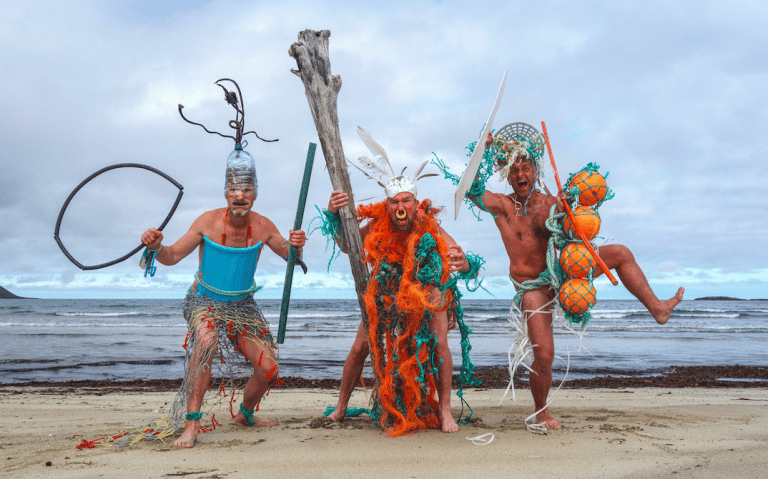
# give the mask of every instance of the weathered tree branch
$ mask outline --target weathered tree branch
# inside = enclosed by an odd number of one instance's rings
[[[328,46],[329,30],[318,31],[306,30],[299,33],[297,42],[290,46],[289,55],[297,61],[298,70],[290,70],[301,78],[318,134],[333,188],[347,192],[350,197],[349,205],[339,210],[343,229],[344,243],[347,248],[352,273],[364,323],[367,329],[368,320],[364,301],[368,272],[366,265],[362,260],[362,245],[352,191],[338,126],[337,97],[342,82],[340,77],[331,75]]]

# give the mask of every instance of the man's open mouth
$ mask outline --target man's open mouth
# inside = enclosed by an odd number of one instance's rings
[[[519,183],[518,181],[518,186],[520,189],[524,189],[528,186],[528,182],[526,181],[520,181]]]
[[[233,206],[247,206],[247,203],[243,202],[235,202],[234,201]]]

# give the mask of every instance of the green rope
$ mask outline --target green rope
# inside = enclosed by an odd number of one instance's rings
[[[573,242],[581,243],[581,241],[571,239],[568,234],[564,231],[563,224],[563,220],[565,213],[555,213],[556,205],[553,205],[545,225],[552,234],[548,242],[547,255],[547,270],[551,283],[552,288],[556,291],[559,291],[562,285],[568,278],[562,269],[557,251],[562,251],[567,244]],[[572,324],[579,324],[582,329],[587,326],[592,316],[591,309],[581,314],[574,314],[564,310],[564,314],[567,320]],[[592,285],[593,279],[594,269],[589,272],[587,278]]]
[[[255,425],[255,421],[253,417],[255,410],[246,410],[241,402],[239,407],[244,416],[247,420],[250,425]]]
[[[206,289],[218,294],[225,296],[232,297],[258,292],[263,286],[257,286],[254,281],[248,289],[239,291],[228,291],[219,289],[210,285],[203,281],[199,271],[195,273],[194,277],[197,282]]]
[[[347,408],[345,413],[345,417],[357,417],[363,414],[370,415],[370,410],[366,408],[357,407]],[[327,407],[323,414],[326,418],[328,416],[335,411],[336,407]]]
[[[557,292],[563,283],[567,278],[560,265],[559,258],[557,251],[561,251],[570,240],[563,228],[563,220],[566,213],[556,213],[556,205],[552,205],[549,215],[545,222],[545,226],[551,233],[547,246],[546,261],[552,288]]]
[[[194,412],[190,413],[186,413],[185,418],[186,420],[190,420],[195,421],[199,420],[203,417],[204,413],[202,412]]]
[[[326,269],[330,270],[330,266],[333,260],[339,256],[344,246],[343,232],[340,215],[332,213],[325,209],[321,209],[315,205],[319,215],[311,220],[309,224],[311,229],[313,223],[319,219],[320,225],[310,230],[310,234],[319,229],[326,238],[326,251],[330,242],[333,245],[332,254]],[[336,237],[339,239],[340,244],[337,251]]]
[[[537,289],[544,286],[553,286],[552,278],[549,270],[543,270],[536,279],[525,281],[521,283],[517,282],[510,274],[510,279],[517,288],[513,301],[518,308],[522,311],[522,300],[525,292]]]

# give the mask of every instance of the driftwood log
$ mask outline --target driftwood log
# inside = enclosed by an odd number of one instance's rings
[[[290,70],[301,79],[305,87],[305,92],[315,124],[333,188],[347,192],[350,197],[349,205],[339,210],[343,231],[344,245],[346,246],[362,316],[367,329],[368,320],[364,301],[368,272],[367,266],[362,262],[362,244],[353,196],[338,126],[337,97],[342,83],[339,75],[332,76],[328,48],[330,31],[326,30],[317,31],[306,30],[299,33],[297,42],[291,45],[288,54],[297,61],[298,70]]]

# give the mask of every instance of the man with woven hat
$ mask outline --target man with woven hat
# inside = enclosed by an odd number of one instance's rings
[[[509,273],[517,291],[516,304],[523,315],[534,357],[529,378],[531,391],[534,398],[537,425],[544,428],[561,428],[559,422],[548,413],[547,400],[552,380],[551,368],[554,357],[554,343],[552,329],[552,305],[556,291],[552,289],[548,278],[547,253],[549,240],[552,235],[546,224],[550,215],[563,213],[566,196],[561,190],[556,197],[536,189],[536,182],[541,183],[541,161],[544,148],[543,138],[535,128],[525,123],[513,123],[501,128],[495,137],[488,135],[486,156],[500,174],[500,181],[506,180],[514,192],[508,195],[486,191],[483,183],[477,180],[467,196],[476,206],[492,214],[510,261]],[[673,309],[682,300],[684,289],[680,288],[674,297],[666,301],[658,300],[629,249],[622,245],[605,245],[598,250],[608,269],[615,269],[626,288],[645,305],[659,324],[666,323]],[[594,271],[594,277],[604,274],[599,265]]]
[[[418,176],[427,162],[421,165],[412,178],[394,174],[384,151],[365,131],[358,127],[358,134],[374,155],[376,161],[360,158],[364,167],[389,180],[377,182],[385,189],[386,201],[358,207],[358,220],[368,222],[360,228],[363,244],[363,258],[372,270],[365,297],[368,326],[361,323],[354,343],[345,363],[338,403],[330,418],[338,422],[345,417],[349,398],[362,372],[366,358],[370,352],[374,376],[374,403],[371,413],[372,419],[392,436],[427,428],[439,428],[444,432],[455,432],[459,428],[451,412],[450,397],[452,374],[452,361],[447,342],[447,332],[458,323],[460,328],[465,328],[456,283],[458,279],[476,278],[480,265],[476,256],[466,255],[435,219],[440,210],[432,206],[430,200],[418,201],[415,181],[428,175]],[[338,223],[338,210],[348,204],[348,192],[335,191],[331,194],[326,214],[326,223]],[[462,370],[469,385],[474,379],[467,348]],[[345,251],[340,227],[325,229]],[[389,166],[388,172],[378,165]]]
[[[238,145],[228,158],[225,182],[226,207],[206,212],[195,220],[187,233],[171,246],[162,246],[163,233],[152,227],[142,234],[141,241],[156,253],[156,260],[165,265],[174,265],[197,249],[201,264],[184,302],[184,314],[189,326],[185,382],[176,400],[183,410],[170,413],[170,422],[176,420],[176,415],[185,420],[183,433],[173,444],[178,447],[192,447],[201,429],[205,430],[201,424],[203,400],[211,382],[213,358],[221,353],[221,361],[215,362],[215,367],[224,367],[235,364],[234,357],[225,359],[224,352],[232,347],[249,361],[254,371],[245,385],[235,423],[239,425],[271,426],[276,422],[254,416],[261,399],[271,384],[279,381],[274,342],[267,323],[252,296],[259,289],[252,280],[262,247],[266,245],[278,256],[287,258],[290,244],[301,249],[307,240],[304,231],[289,231],[289,240],[285,240],[271,220],[252,210],[258,191],[254,159]],[[217,425],[215,418],[210,417],[211,428]],[[218,389],[229,397],[222,384]]]

